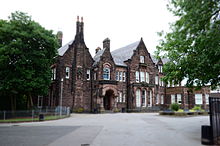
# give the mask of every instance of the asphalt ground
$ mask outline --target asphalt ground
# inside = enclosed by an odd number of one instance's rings
[[[27,123],[11,124],[0,124],[0,146],[7,146],[22,145],[27,146],[43,146],[47,145],[52,146],[124,146],[201,146],[201,125],[209,125],[209,116],[181,117],[160,116],[156,113],[118,113],[114,114],[72,114],[70,118],[51,121]]]

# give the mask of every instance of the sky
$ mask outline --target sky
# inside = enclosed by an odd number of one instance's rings
[[[12,12],[19,11],[25,12],[32,17],[32,19],[40,24],[47,29],[53,30],[55,35],[59,31],[63,31],[63,45],[74,39],[76,28],[76,24],[77,16],[83,17],[84,21],[84,40],[93,57],[95,54],[95,50],[98,46],[102,48],[102,41],[107,37],[110,39],[111,51],[122,47],[137,41],[142,37],[149,52],[152,53],[156,50],[156,47],[160,38],[156,33],[164,30],[165,32],[169,31],[169,23],[174,22],[175,18],[167,9],[166,5],[168,0],[2,0],[0,7],[0,19],[8,19],[8,17]]]

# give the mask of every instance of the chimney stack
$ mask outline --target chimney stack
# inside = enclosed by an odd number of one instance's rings
[[[99,47],[98,46],[95,50],[95,54],[96,53],[102,49]]]
[[[62,43],[63,35],[62,31],[58,31],[57,33],[57,37],[59,45],[59,47],[62,47]]]
[[[109,50],[110,52],[110,40],[111,39],[107,38],[103,41],[103,50],[104,48]]]

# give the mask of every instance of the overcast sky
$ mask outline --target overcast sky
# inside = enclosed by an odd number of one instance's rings
[[[153,53],[160,38],[157,36],[157,32],[162,30],[169,31],[169,23],[174,21],[173,15],[166,9],[167,0],[2,0],[0,7],[0,19],[7,19],[11,12],[13,12],[17,10],[25,12],[32,16],[32,19],[38,22],[47,29],[54,30],[54,34],[60,29],[63,33],[63,45],[74,39],[76,28],[76,20],[77,16],[83,16],[84,20],[84,35],[86,44],[93,57],[95,53],[95,50],[98,46],[102,48],[102,42],[107,36],[111,41],[111,50],[114,50],[139,40],[142,36],[149,52]]]

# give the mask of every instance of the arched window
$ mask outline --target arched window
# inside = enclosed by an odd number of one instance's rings
[[[141,105],[141,100],[140,93],[140,89],[136,90],[136,107],[140,107]]]
[[[103,69],[103,79],[106,80],[110,80],[110,68],[106,67]]]

